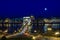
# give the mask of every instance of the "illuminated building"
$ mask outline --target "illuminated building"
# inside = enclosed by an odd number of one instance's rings
[[[43,18],[41,18],[43,19],[39,18],[32,21],[32,31],[30,32],[34,33],[38,33],[39,34],[44,32],[44,23]],[[36,30],[36,31],[35,32],[35,30]]]
[[[60,22],[59,24],[60,20],[60,19],[54,18],[56,19],[52,19],[51,22],[53,22],[52,27],[54,29],[59,29],[60,27]]]
[[[60,19],[53,18],[51,19],[44,19],[45,23],[44,30],[46,35],[50,35],[50,36],[58,33],[56,33],[57,31],[60,32],[59,28],[60,30]]]
[[[37,29],[40,33],[44,33],[44,27],[45,23],[43,19],[44,18],[38,18],[37,23],[38,21],[37,25],[38,29]]]
[[[50,24],[50,20],[48,19],[44,19],[45,23],[44,30],[45,33],[49,30],[50,26],[49,22]]]
[[[0,32],[2,32],[2,24],[3,20],[1,18],[0,20]]]
[[[22,25],[22,20],[19,18],[15,18],[13,26],[14,30],[16,30],[18,33],[19,28],[20,29]]]
[[[25,26],[26,22],[28,27],[27,28],[28,32],[30,32],[32,27],[31,24],[31,18],[29,17],[23,17],[23,26],[24,24]]]
[[[35,32],[34,31],[36,30],[37,31],[37,21],[36,19],[34,20],[32,20],[32,26],[31,33],[35,33],[37,32]]]
[[[0,20],[0,27],[2,27],[2,24],[3,20],[1,18]]]
[[[6,27],[10,27],[12,25],[9,23],[13,22],[8,18],[7,17],[4,21],[4,26]]]
[[[9,32],[7,33],[14,33],[15,31],[15,33],[20,31],[20,29],[22,26],[22,19],[18,18],[13,18],[11,19],[12,21],[10,29],[9,27]]]
[[[19,35],[26,33],[36,35],[36,34],[43,34],[43,33],[46,33],[46,34],[51,32],[52,35],[52,32],[55,32],[53,34],[59,34],[57,31],[60,31],[60,30],[59,30],[60,28],[59,27],[60,27],[60,24],[58,23],[58,24],[53,24],[60,21],[59,19],[47,19],[45,18],[44,20],[43,18],[38,18],[36,19],[34,18],[34,16],[31,16],[31,17],[28,16],[28,17],[23,17],[21,20],[20,18],[7,18],[2,20],[0,20],[0,31],[1,31],[1,27],[2,27],[2,30],[5,30],[3,32],[7,32],[8,31],[8,33],[16,33],[19,32]],[[55,31],[56,30],[56,31]]]

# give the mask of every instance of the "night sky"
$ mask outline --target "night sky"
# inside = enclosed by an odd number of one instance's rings
[[[54,16],[52,17],[56,16],[54,17],[60,17],[60,1],[58,0],[19,0],[21,1],[17,0],[12,0],[14,1],[10,0],[4,0],[6,1],[0,0],[0,17],[20,17],[33,15],[39,17],[37,16],[48,17]],[[47,10],[43,10],[46,8],[47,8]]]

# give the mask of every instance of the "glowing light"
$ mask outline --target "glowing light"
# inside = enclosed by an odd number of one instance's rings
[[[48,8],[43,9],[46,11],[47,9]]]
[[[6,18],[5,22],[9,22],[8,18],[7,20]]]
[[[56,32],[55,35],[56,35],[60,34],[59,32]]]
[[[31,18],[34,18],[34,16],[31,16]]]
[[[37,32],[35,29],[34,32]]]
[[[10,28],[11,24],[9,24],[11,21],[9,18],[6,18],[4,22],[8,24],[5,24],[3,25],[7,27],[9,26]]]
[[[31,18],[29,17],[22,17],[25,18]]]
[[[48,28],[48,30],[52,30],[52,28]]]
[[[4,33],[9,31],[7,30],[5,30]]]
[[[25,21],[28,21],[28,19],[25,19]]]
[[[25,24],[26,23],[22,24],[25,25]]]
[[[16,32],[16,31],[17,30],[13,31]]]
[[[35,40],[36,38],[37,37],[33,36],[32,39]]]
[[[49,22],[49,20],[48,19],[44,19],[45,22]]]

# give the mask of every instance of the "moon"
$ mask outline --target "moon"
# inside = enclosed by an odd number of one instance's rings
[[[47,11],[47,8],[44,8],[45,11]]]

